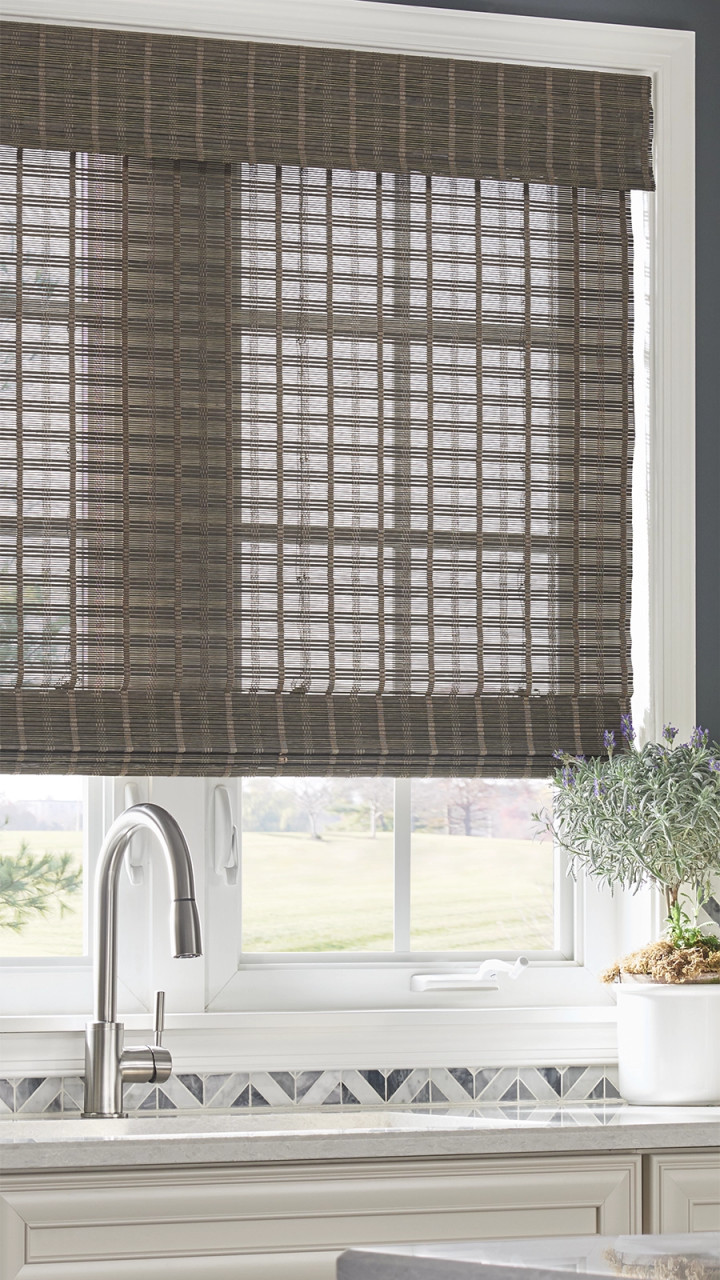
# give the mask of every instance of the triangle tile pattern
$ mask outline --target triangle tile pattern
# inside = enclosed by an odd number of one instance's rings
[[[359,1068],[208,1073],[180,1071],[161,1086],[133,1083],[124,1089],[127,1112],[151,1112],[279,1108],[332,1106],[367,1107],[417,1105],[511,1107],[516,1105],[620,1101],[616,1066],[564,1066],[483,1068],[454,1065],[444,1067]],[[83,1080],[79,1075],[49,1076],[0,1077],[0,1114],[45,1115],[58,1114],[79,1115],[83,1104]]]

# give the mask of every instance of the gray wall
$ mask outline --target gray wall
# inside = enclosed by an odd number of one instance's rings
[[[697,34],[697,367],[697,720],[720,741],[720,0],[431,0],[411,0],[426,7],[694,30]],[[410,0],[389,0],[402,5]]]

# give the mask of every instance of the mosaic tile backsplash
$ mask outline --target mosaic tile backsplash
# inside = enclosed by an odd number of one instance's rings
[[[262,1071],[223,1073],[179,1073],[160,1086],[133,1083],[124,1089],[125,1106],[129,1113],[160,1113],[169,1111],[216,1110],[334,1106],[462,1105],[471,1102],[486,1104],[549,1103],[618,1100],[617,1067],[610,1066],[525,1067],[481,1068],[472,1067]],[[77,1115],[83,1106],[83,1078],[57,1075],[45,1077],[0,1077],[0,1113],[38,1116]]]

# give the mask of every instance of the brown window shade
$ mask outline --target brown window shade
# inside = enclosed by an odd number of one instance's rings
[[[599,189],[652,189],[650,78],[640,76],[425,57],[9,22],[2,24],[1,141],[11,146],[227,163],[253,163],[548,182]]]
[[[534,183],[292,165],[232,165],[3,147],[1,178],[0,326],[7,364],[0,435],[0,771],[107,773],[543,773],[559,746],[595,754],[630,703],[631,248],[628,199],[623,192]]]

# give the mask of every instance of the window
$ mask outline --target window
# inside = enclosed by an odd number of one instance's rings
[[[533,839],[532,809],[550,801],[549,787],[540,781],[453,779],[392,781],[384,778],[279,780],[258,778],[243,783],[241,859],[242,953],[369,953],[527,951],[554,951],[553,847]]]
[[[673,314],[690,315],[686,285],[692,276],[690,258],[691,240],[686,233],[691,214],[691,198],[685,198],[692,187],[684,170],[688,162],[684,138],[688,129],[688,117],[672,112],[672,118],[665,110],[671,86],[691,82],[691,69],[686,58],[685,37],[679,33],[634,33],[630,37],[625,31],[620,39],[612,30],[603,28],[601,34],[596,27],[589,26],[587,44],[581,48],[571,44],[579,39],[561,24],[536,24],[528,35],[529,25],[524,19],[500,19],[489,15],[459,15],[463,36],[452,35],[462,45],[462,54],[487,57],[492,46],[492,56],[551,65],[553,61],[572,65],[616,66],[623,71],[651,74],[655,77],[655,110],[662,127],[657,143],[662,163],[658,166],[664,181],[657,198],[653,198],[653,232],[662,251],[658,250],[658,261],[662,263],[653,286],[652,300],[655,332],[652,356],[657,368],[663,368],[662,378],[655,378],[653,383],[653,442],[648,465],[652,495],[663,492],[665,500],[662,507],[653,500],[650,519],[650,612],[654,651],[651,683],[647,694],[652,716],[670,716],[678,722],[691,718],[690,703],[682,687],[685,675],[692,685],[692,660],[677,659],[687,635],[680,633],[668,616],[664,615],[657,601],[674,599],[675,602],[693,592],[688,565],[692,562],[682,542],[672,541],[672,556],[667,565],[672,587],[661,586],[659,547],[662,546],[662,511],[671,507],[676,516],[692,490],[685,480],[691,470],[692,455],[682,440],[670,430],[670,404],[674,405],[675,421],[687,420],[684,404],[692,402],[687,390],[691,386],[690,325],[675,326],[675,339],[672,355],[661,345],[669,340],[659,320],[669,307],[667,290],[672,282]],[[210,850],[207,866],[201,866],[200,879],[206,897],[207,934],[210,943],[203,991],[197,980],[183,975],[184,991],[181,986],[175,987],[175,1008],[195,1009],[207,1006],[218,1011],[243,1008],[288,1008],[288,999],[293,1007],[302,1007],[303,995],[298,996],[295,976],[288,978],[288,970],[277,962],[284,953],[278,950],[259,950],[250,954],[259,959],[239,970],[244,952],[236,953],[243,922],[247,928],[252,924],[252,903],[249,898],[244,902],[246,921],[240,920],[240,897],[217,871],[213,850]],[[287,425],[290,433],[294,423],[290,398],[295,397],[298,405],[309,393],[300,376],[295,375],[313,364],[317,343],[327,343],[327,330],[318,322],[323,303],[313,295],[296,297],[297,311],[293,314],[289,296],[286,308],[287,332],[268,334],[261,304],[251,307],[250,317],[240,308],[240,314],[235,316],[238,330],[245,328],[244,342],[257,342],[259,349],[269,350],[274,360],[278,341],[296,353],[286,365],[292,372],[287,407],[290,409]],[[421,835],[431,833],[411,832],[410,783],[399,783],[401,792],[405,787],[406,835],[400,859],[397,858],[393,870],[394,930],[405,929],[408,946],[401,953],[412,958],[407,962],[410,969],[416,969],[417,962],[412,956],[424,956],[419,931],[413,935],[413,919],[420,921],[423,907],[422,886],[426,886],[425,901],[432,903],[432,854],[422,849]],[[572,904],[560,911],[562,937],[557,948],[558,956],[575,954],[575,961],[549,960],[543,974],[549,979],[541,997],[537,984],[527,988],[527,994],[517,1000],[528,1004],[557,999],[562,988],[564,1000],[577,999],[581,1002],[596,998],[588,994],[592,990],[590,982],[583,987],[575,982],[584,961],[592,960],[592,929],[583,933],[582,909],[579,914],[576,946],[568,939],[567,919],[572,920]],[[407,379],[411,389],[420,369],[427,381],[427,357],[429,348],[437,390],[437,403],[441,406],[444,381],[464,377],[462,361],[453,368],[450,362],[444,363],[447,352],[440,340],[443,337],[442,323],[458,326],[461,322],[457,313],[442,322],[440,316],[429,341],[427,328],[411,334],[403,352],[389,360],[386,372],[391,386],[393,378]],[[210,778],[207,782],[181,782],[159,776],[140,784],[158,803],[164,800],[191,834],[193,848],[199,849],[207,842],[210,831],[212,787],[223,778]],[[335,335],[341,359],[338,364],[338,403],[345,399],[359,419],[363,416],[364,389],[363,388],[365,338],[361,325],[347,335]],[[162,597],[162,640],[157,648],[149,654],[157,669],[176,671],[178,658],[172,627],[173,619],[192,612],[194,597],[191,591],[183,599],[173,589],[168,577],[166,594]],[[369,1007],[345,971],[337,981],[332,973],[333,964],[342,965],[344,953],[326,953],[330,963],[324,966],[326,983],[325,1007]],[[350,524],[349,553],[343,544],[343,528],[335,526],[335,552],[339,563],[347,556],[347,572],[351,576],[354,572],[362,580],[369,567],[362,523],[356,530]],[[424,43],[429,52],[456,55],[460,51],[442,27],[443,16],[428,11],[416,25],[414,41]],[[361,25],[370,19],[356,12],[364,6],[348,6],[347,12],[342,8],[342,17],[338,21],[350,24],[346,29],[346,42],[361,45],[386,41],[389,48],[395,38],[383,34],[382,24],[374,26],[371,33]],[[267,574],[275,570],[273,592],[265,601],[272,613],[277,580],[277,565],[271,565],[262,550],[262,539],[258,538],[258,519],[252,532],[256,539],[255,580],[252,577],[240,583],[242,589],[261,592],[267,587]],[[403,548],[407,565],[398,569],[399,588],[411,597],[415,583],[428,567],[415,559],[413,546]],[[412,610],[401,611],[392,621],[396,643],[389,656],[413,646],[416,636],[413,633]],[[124,444],[121,429],[107,436],[104,456],[108,489],[106,490],[111,505],[117,501],[109,486]],[[550,364],[554,358],[557,364],[551,376],[562,376],[562,357],[553,354],[553,334],[532,333],[533,359],[539,362],[534,372],[540,377],[540,362],[544,351]],[[123,563],[126,565],[119,525],[117,525],[115,545],[108,534],[103,550],[112,566],[115,582],[122,584]],[[120,689],[123,679],[123,639],[118,640],[117,628],[108,630],[106,654],[109,653],[116,678],[116,689]],[[304,466],[306,478],[312,474],[312,431],[295,441],[301,474]],[[445,616],[437,629],[438,654],[445,653],[443,627],[449,632],[458,628],[460,649],[467,642],[462,632],[463,617]],[[410,196],[410,209],[423,210],[418,226],[414,229],[410,218],[411,263],[418,240],[426,226],[421,226],[425,213],[425,191]],[[223,614],[222,603],[211,595],[199,595],[220,636],[228,617]],[[298,570],[288,593],[288,599],[300,601],[309,590],[303,578],[301,559],[292,562]],[[190,648],[185,655],[189,669],[195,676],[203,670],[209,651]],[[209,494],[218,493],[224,481],[223,456],[220,451],[214,459]],[[154,727],[178,724],[172,701],[160,707]],[[268,389],[260,384],[239,388],[240,395],[256,396],[259,413],[267,401]],[[461,842],[467,838],[457,830],[465,822],[461,809],[456,805],[455,814],[445,825],[456,829],[444,838]],[[287,632],[291,642],[288,652],[301,656],[307,639],[301,628]],[[408,999],[407,969],[398,977],[392,1000],[399,1006]],[[350,613],[346,619],[338,613],[335,625],[346,626],[351,634],[353,627],[362,629],[367,621]],[[279,986],[284,985],[286,997],[277,997],[275,1005],[265,997],[276,974]],[[271,271],[264,249],[258,248],[256,278],[261,283],[264,271]],[[306,522],[303,553],[312,560],[313,554],[312,521]],[[297,252],[305,254],[308,264],[316,255],[317,246],[311,236],[307,245],[297,244]],[[303,605],[303,612],[322,613],[324,602],[310,595]],[[399,910],[400,899],[394,895],[404,874],[406,885],[411,887],[405,898],[405,910]],[[146,606],[139,569],[133,587],[140,610]],[[249,838],[260,833],[243,830],[248,875],[253,853]],[[204,731],[201,703],[196,715],[183,716],[183,728],[196,723]],[[468,967],[464,952],[448,944],[445,955]],[[511,611],[505,622],[512,652],[517,620]],[[231,783],[236,821],[242,811],[239,784]],[[117,398],[110,405],[110,421],[119,424],[123,409]],[[395,512],[404,523],[403,534],[409,529],[412,535],[412,502],[410,512]],[[421,274],[416,281],[410,269],[410,290],[422,291],[428,287]],[[293,193],[291,199],[313,201],[317,194],[310,189]],[[261,667],[268,653],[261,635],[258,639],[258,662]],[[225,303],[215,291],[212,270],[207,277],[216,307]],[[164,331],[167,334],[173,329],[171,311],[165,308],[161,322],[168,327]],[[205,380],[205,394],[217,396],[218,382]],[[172,522],[160,529],[160,547],[172,530]],[[154,383],[161,399],[168,396],[168,384]],[[129,304],[127,323],[131,326],[139,313],[133,311],[134,301]],[[386,527],[386,551],[393,553],[390,524]],[[122,323],[113,336],[116,348],[122,345]],[[135,991],[142,991],[142,999],[148,1001],[143,979],[135,984]],[[335,289],[338,315],[341,315],[342,288]],[[122,806],[122,787],[118,785],[113,803]],[[298,15],[288,14],[288,39]],[[253,482],[258,484],[261,499],[263,490],[262,468]],[[212,236],[208,242],[208,253],[216,252],[218,242]],[[563,628],[569,620],[562,615],[554,619],[554,625]],[[413,779],[412,790],[421,795],[423,782]],[[224,537],[224,527],[221,520],[215,522],[218,538]],[[440,413],[433,425],[436,431],[445,430]],[[393,837],[398,844],[399,825],[394,814]],[[589,925],[598,925],[599,914],[590,912]],[[133,531],[139,547],[143,543],[140,528]],[[557,889],[567,887],[561,875],[555,879]],[[441,656],[436,669],[441,675],[446,671]],[[320,31],[313,33],[318,43],[328,36]],[[486,42],[489,33],[500,42],[493,46]],[[384,871],[383,893],[387,891],[389,873]],[[349,282],[362,291],[362,278]],[[239,482],[252,481],[251,475],[237,476]],[[427,613],[422,614],[422,628],[427,632]],[[410,571],[407,584],[399,578],[406,570]],[[442,254],[438,255],[436,265],[442,274]],[[383,938],[389,936],[386,923],[381,924]],[[158,911],[162,915],[162,892],[158,896]],[[116,756],[118,770],[123,763],[121,752]],[[369,483],[376,484],[376,474],[370,471]],[[114,604],[110,598],[108,617],[111,619]],[[154,971],[163,978],[161,961]],[[393,345],[394,335],[388,334],[388,349]],[[438,542],[438,555],[442,559],[442,538]],[[108,323],[106,333],[112,333],[115,322]],[[307,34],[307,15],[303,18],[303,32]],[[102,803],[110,812],[106,791]],[[424,801],[414,801],[419,814]],[[224,715],[222,702],[214,714]],[[390,209],[390,195],[381,194]],[[415,873],[412,879],[406,874],[409,866]],[[210,650],[210,663],[215,662],[216,654]],[[236,230],[242,229],[242,219],[236,221]],[[482,841],[488,837],[477,835],[470,838]],[[690,617],[691,607],[680,611]],[[242,561],[237,559],[234,570],[237,572]],[[249,721],[254,733],[258,722]],[[552,977],[557,983],[551,996]],[[485,785],[494,785],[489,774]],[[97,654],[102,646],[99,641],[94,650]],[[296,973],[304,968],[302,964],[295,966]],[[648,730],[653,731],[650,721],[646,719]],[[392,577],[388,574],[388,584],[392,587]],[[347,386],[341,379],[348,374]],[[288,713],[292,711],[292,703],[287,704]],[[396,801],[394,809],[404,807]],[[532,985],[537,975],[528,978]],[[159,957],[162,948],[154,948]],[[477,823],[478,815],[469,818]],[[669,709],[679,705],[678,712]],[[383,956],[384,952],[375,952],[376,956]],[[400,972],[403,964],[394,967]],[[148,485],[154,481],[149,474]],[[391,290],[387,302],[392,302]],[[687,351],[682,345],[687,339]],[[400,461],[403,461],[403,451],[400,451]],[[90,636],[95,645],[95,633]],[[377,999],[381,1008],[384,1000]],[[341,215],[341,201],[337,211]],[[439,183],[438,187],[452,185]],[[542,665],[536,669],[542,674]],[[83,532],[78,524],[77,533]],[[239,530],[240,539],[245,531]],[[93,849],[98,843],[91,841]],[[515,999],[514,990],[509,997]],[[459,352],[462,343],[456,344]],[[367,193],[369,201],[373,193]]]
[[[4,957],[64,957],[83,956],[87,952],[84,903],[85,833],[85,779],[45,776],[6,776],[0,778],[0,955]]]

